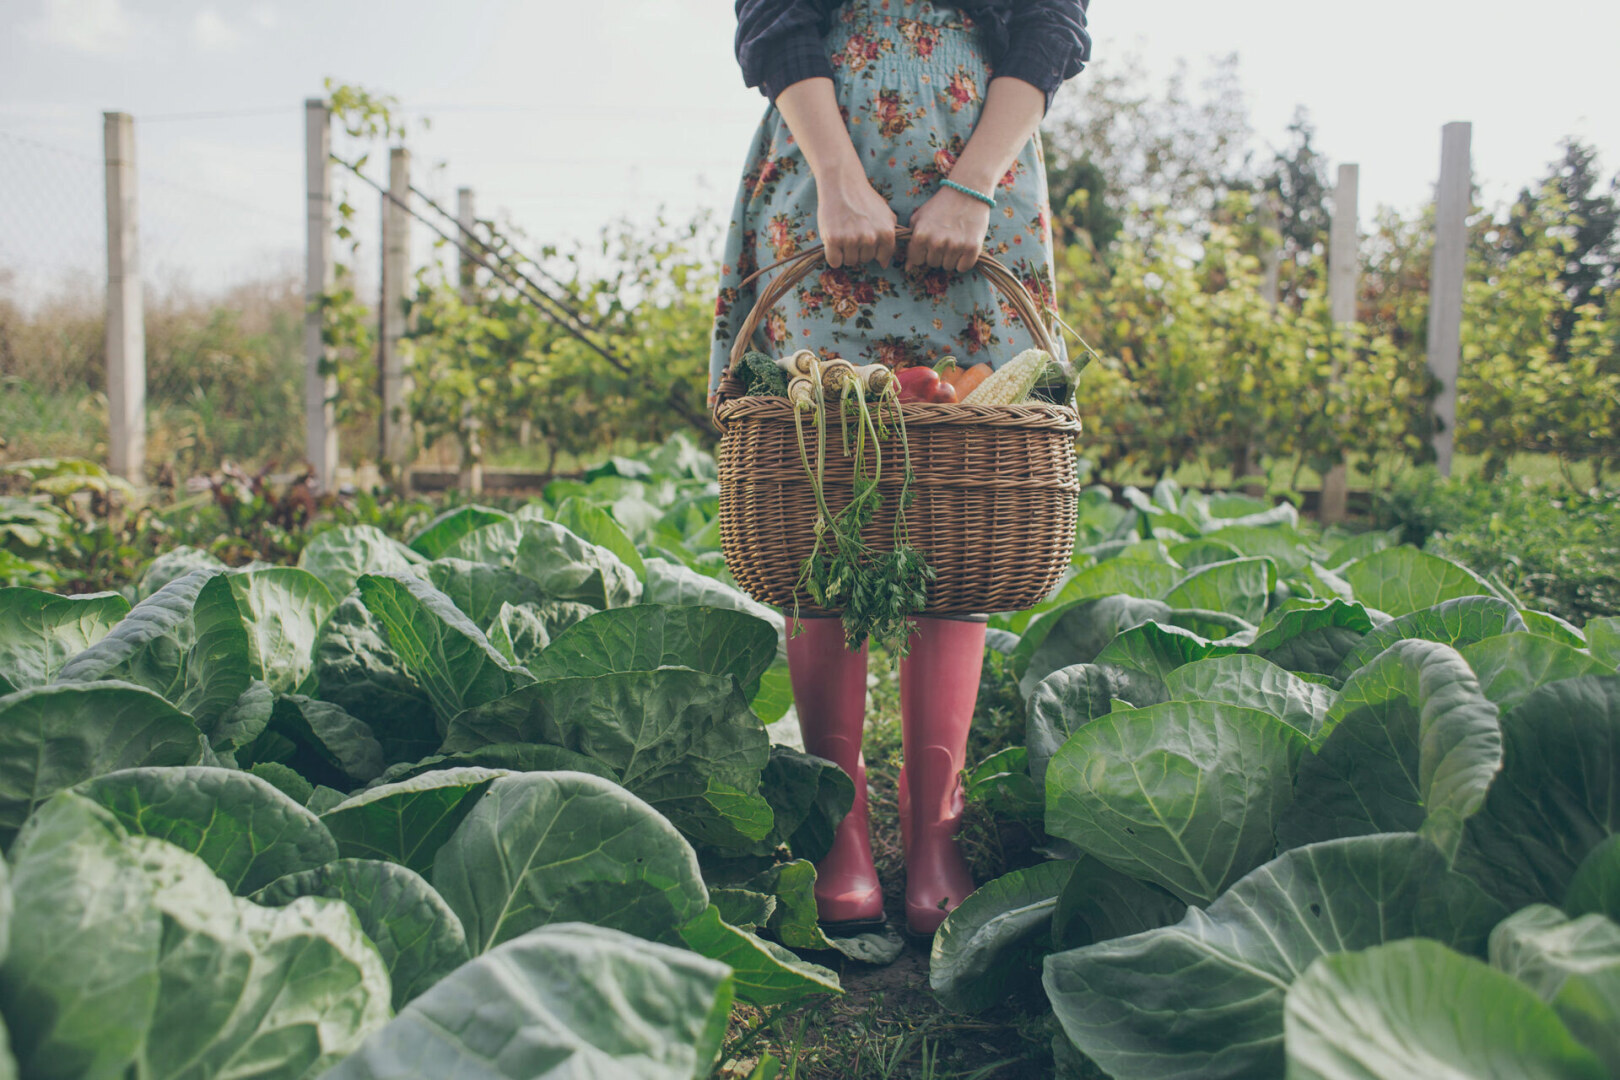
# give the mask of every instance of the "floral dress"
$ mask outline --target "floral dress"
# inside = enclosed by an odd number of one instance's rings
[[[978,119],[992,72],[971,19],[952,7],[923,0],[851,0],[839,9],[827,41],[839,107],[874,188],[888,201],[902,225],[935,192],[961,153]],[[775,357],[808,347],[825,356],[903,366],[954,355],[967,364],[987,361],[997,367],[1033,343],[1030,335],[1004,298],[975,271],[965,274],[925,267],[912,271],[870,263],[813,273],[761,322],[755,346]],[[734,335],[766,280],[743,284],[755,271],[817,244],[817,191],[808,164],[774,105],[761,122],[737,196],[726,241],[711,352],[709,388],[712,395],[729,361]],[[1038,135],[1025,146],[996,189],[986,249],[1013,270],[1043,309],[1053,308],[1053,256],[1047,184]]]

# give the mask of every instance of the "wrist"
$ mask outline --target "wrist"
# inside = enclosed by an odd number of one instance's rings
[[[858,157],[852,154],[847,160],[841,160],[823,164],[819,167],[812,167],[812,173],[819,189],[825,192],[836,192],[870,187],[870,181]]]
[[[953,168],[946,178],[953,182],[985,195],[995,197],[998,177],[981,168],[965,167],[959,162],[957,167]]]

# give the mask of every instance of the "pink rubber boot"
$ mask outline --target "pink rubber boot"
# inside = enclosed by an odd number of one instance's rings
[[[851,809],[837,829],[830,852],[817,866],[815,890],[819,920],[824,924],[882,924],[883,897],[871,854],[867,785],[862,745],[867,687],[867,651],[851,652],[846,647],[840,618],[814,618],[788,624],[787,650],[796,711],[807,752],[837,763],[854,781],[855,795]]]
[[[954,841],[963,811],[960,777],[981,673],[986,629],[985,622],[919,617],[909,654],[900,664],[904,769],[901,781],[902,832],[907,870],[906,905],[908,928],[917,935],[932,934],[948,914],[975,888],[972,876]]]

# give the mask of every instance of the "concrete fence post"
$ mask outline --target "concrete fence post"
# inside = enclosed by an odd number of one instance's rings
[[[1345,326],[1357,322],[1357,296],[1359,280],[1358,188],[1359,168],[1357,164],[1342,164],[1338,170],[1329,245],[1329,292],[1331,316],[1336,326]],[[1319,517],[1324,524],[1342,522],[1346,517],[1348,497],[1347,463],[1340,459],[1323,477]],[[1330,376],[1336,385],[1340,377],[1336,363]]]
[[[136,484],[143,483],[146,436],[146,379],[143,292],[139,255],[138,207],[133,118],[128,113],[108,112],[104,114],[104,139],[107,223],[107,277],[105,339],[108,410],[108,462],[110,470]]]
[[[1428,366],[1440,387],[1432,408],[1437,427],[1432,440],[1441,476],[1451,475],[1456,423],[1457,383],[1460,360],[1460,341],[1467,249],[1467,218],[1471,201],[1471,122],[1451,122],[1442,128],[1441,166],[1437,194],[1435,243],[1432,257],[1427,352]]]

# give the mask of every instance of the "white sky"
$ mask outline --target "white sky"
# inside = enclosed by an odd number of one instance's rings
[[[246,0],[200,4],[184,0],[6,0],[0,7],[0,267],[18,271],[11,288],[35,294],[64,270],[102,272],[101,112],[120,109],[137,117],[145,256],[151,274],[207,285],[299,263],[302,241],[302,99],[320,94],[326,76],[394,94],[434,126],[412,137],[419,186],[449,199],[462,183],[476,188],[481,213],[504,210],[533,237],[557,243],[592,239],[603,224],[619,216],[648,217],[660,204],[679,217],[702,205],[724,215],[763,100],[743,87],[731,51],[733,17],[727,0],[389,0]],[[1554,158],[1559,137],[1574,132],[1598,144],[1608,171],[1620,170],[1620,121],[1613,92],[1620,5],[1592,0],[1543,0],[1533,7],[1494,0],[1372,0],[1356,5],[1295,0],[1094,0],[1091,15],[1097,65],[1135,54],[1159,74],[1181,57],[1200,65],[1210,56],[1236,52],[1259,142],[1277,146],[1297,104],[1308,107],[1331,159],[1360,162],[1362,221],[1381,203],[1409,209],[1427,199],[1438,165],[1440,125],[1451,120],[1473,121],[1475,171],[1488,201],[1509,197]],[[356,191],[364,225],[375,231],[376,196]],[[1062,92],[1084,94],[1085,74]]]

